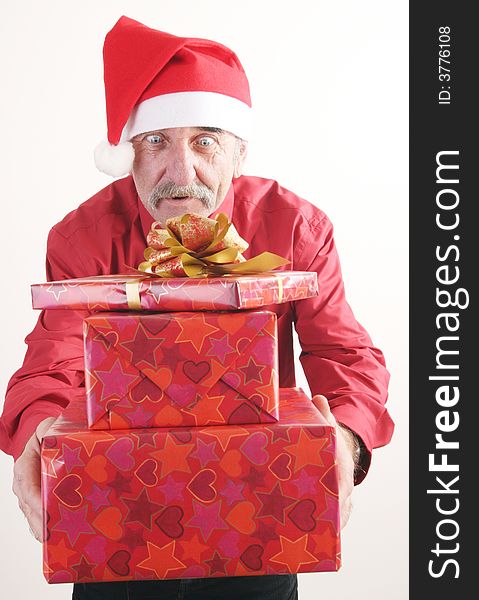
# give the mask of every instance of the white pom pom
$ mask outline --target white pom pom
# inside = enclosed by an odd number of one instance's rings
[[[99,143],[94,151],[94,159],[96,167],[101,171],[113,177],[120,177],[131,172],[135,155],[133,145],[129,142],[123,142],[115,146],[105,140]]]

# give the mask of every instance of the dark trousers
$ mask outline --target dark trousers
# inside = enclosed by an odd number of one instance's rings
[[[235,577],[150,581],[114,582],[79,584],[74,585],[72,600],[297,600],[298,596],[297,581],[297,575],[267,575],[269,576]]]

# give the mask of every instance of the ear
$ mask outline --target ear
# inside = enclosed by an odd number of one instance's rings
[[[247,155],[248,143],[243,140],[239,140],[239,147],[237,153],[234,169],[233,177],[236,178],[240,177],[242,174],[245,161]]]

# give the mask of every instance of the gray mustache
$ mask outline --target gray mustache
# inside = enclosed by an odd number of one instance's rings
[[[156,207],[161,199],[175,197],[193,197],[199,199],[208,209],[214,205],[215,199],[214,193],[206,186],[194,183],[183,186],[179,186],[171,182],[167,182],[154,188],[149,198],[148,202],[152,208],[156,208]]]

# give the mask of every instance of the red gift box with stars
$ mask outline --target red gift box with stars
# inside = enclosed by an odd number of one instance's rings
[[[225,424],[246,424],[275,422],[278,418],[278,370],[276,313],[262,310],[232,312],[124,313],[97,313],[84,320],[85,362],[85,379],[89,427],[97,429],[123,429],[139,427],[190,426]]]
[[[253,275],[233,275],[222,277],[190,278],[186,277],[168,278],[149,276],[142,274],[108,275],[57,281],[31,285],[33,309],[69,309],[99,311],[122,310],[126,309],[157,311],[237,310],[257,308],[264,306],[310,298],[318,295],[317,273],[313,272],[291,271],[278,271]]]
[[[42,444],[42,495],[44,518],[44,573],[48,582],[53,583],[281,574],[338,570],[340,563],[339,513],[334,430],[299,388],[280,390],[280,422],[257,425],[236,425],[99,431],[87,428],[84,398],[73,400],[44,438]]]

